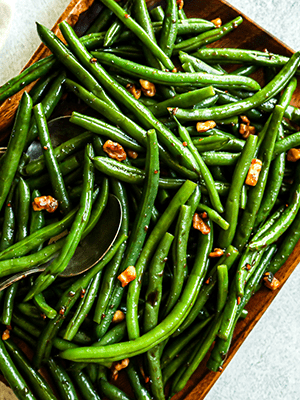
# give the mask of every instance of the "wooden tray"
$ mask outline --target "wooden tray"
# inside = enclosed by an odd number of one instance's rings
[[[188,17],[200,17],[210,20],[220,16],[224,24],[241,14],[244,19],[243,24],[219,42],[214,43],[211,47],[230,47],[262,50],[267,49],[272,52],[288,56],[294,51],[265,31],[251,20],[223,0],[185,0],[185,10]],[[280,290],[272,292],[263,287],[250,301],[247,307],[248,315],[246,319],[237,324],[229,354],[224,364],[224,370],[245,339],[259,320]],[[53,28],[54,32],[60,34],[57,23],[66,19],[73,27],[78,20],[76,27],[79,33],[83,34],[88,26],[101,10],[101,4],[93,0],[72,0],[71,2]],[[208,371],[205,367],[207,356],[183,390],[172,398],[176,400],[202,400],[221,374]],[[0,107],[0,141],[9,133],[8,128],[12,121],[21,95],[17,94],[3,103]],[[300,261],[300,242],[299,242],[290,257],[276,275],[283,285]],[[34,54],[25,67],[44,57],[50,53],[42,43]],[[300,91],[299,85],[293,97],[292,104],[300,107]],[[150,7],[162,1],[152,0],[148,2]],[[33,83],[23,90],[29,90],[35,84]],[[260,81],[263,76],[258,75]]]

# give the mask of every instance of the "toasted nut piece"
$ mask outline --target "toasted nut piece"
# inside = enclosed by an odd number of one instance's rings
[[[242,124],[240,124],[239,131],[239,132],[245,140],[246,139],[248,138],[250,134],[254,135],[256,131],[255,127],[253,126]]]
[[[288,150],[287,155],[287,161],[295,162],[299,160],[300,158],[300,149],[292,148]]]
[[[208,218],[208,215],[206,211],[204,211],[200,213],[200,217],[205,220],[206,219]]]
[[[196,130],[199,132],[205,132],[215,127],[216,126],[216,122],[211,120],[203,122],[198,122],[196,125]]]
[[[103,148],[103,150],[108,154],[110,158],[115,159],[118,161],[122,161],[126,159],[127,157],[126,153],[123,147],[118,143],[111,141],[113,140],[108,140],[104,143]]]
[[[156,93],[156,88],[154,84],[146,80],[141,79],[139,80],[141,87],[141,88],[144,94],[145,95],[149,97],[153,97]]]
[[[272,272],[266,272],[263,277],[263,280],[266,287],[272,290],[274,290],[278,289],[280,285],[280,281],[276,278],[275,277]]]
[[[129,358],[126,358],[121,361],[115,362],[113,363],[111,368],[112,372],[112,377],[115,381],[118,377],[118,372],[123,369],[127,367],[129,364]]]
[[[134,266],[130,266],[126,268],[126,270],[121,273],[118,277],[122,285],[122,287],[124,287],[136,278],[136,270]]]
[[[247,125],[250,125],[250,121],[247,116],[243,115],[240,116],[240,117],[243,122]]]
[[[255,186],[258,180],[260,172],[262,167],[262,163],[261,160],[257,159],[253,159],[246,178],[245,183],[246,184],[250,186]]]
[[[117,310],[114,314],[112,321],[113,323],[117,323],[121,322],[125,319],[125,315],[121,310]]]
[[[130,158],[135,159],[138,157],[138,153],[132,150],[127,150],[127,154]]]
[[[38,211],[45,210],[50,213],[54,212],[58,207],[58,201],[54,198],[51,196],[39,196],[41,197],[36,197],[32,203],[33,209],[34,211]]]
[[[213,22],[216,27],[217,28],[221,27],[222,23],[222,22],[221,18],[218,18],[211,20],[212,24]]]
[[[210,230],[210,228],[203,220],[198,213],[195,213],[193,217],[193,228],[198,230],[203,234],[209,234]]]
[[[215,258],[217,257],[221,257],[224,253],[224,251],[220,248],[215,248],[213,252],[210,252],[209,257]]]
[[[128,83],[126,86],[126,88],[130,94],[131,93],[135,98],[135,99],[139,99],[141,96],[141,90],[136,88],[137,87],[133,84]]]
[[[2,340],[4,340],[4,341],[10,338],[10,333],[9,329],[7,329],[3,332],[2,336]]]
[[[184,1],[182,0],[177,0],[176,3],[178,6],[179,10],[181,10],[182,9],[184,5]]]

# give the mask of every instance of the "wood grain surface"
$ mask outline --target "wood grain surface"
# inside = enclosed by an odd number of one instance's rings
[[[211,20],[218,17],[225,23],[240,15],[244,18],[243,24],[220,41],[214,43],[209,47],[227,47],[263,50],[290,56],[293,51],[223,0],[185,0],[185,10],[188,17],[199,17]],[[250,301],[246,308],[249,312],[247,318],[239,322],[236,327],[230,351],[222,369],[224,370],[245,339],[264,313],[280,290],[273,292],[263,287]],[[204,399],[209,390],[221,374],[208,371],[205,366],[208,357],[207,355],[184,389],[172,399],[177,400],[199,400]],[[86,20],[92,20],[91,7],[95,7],[94,0],[72,0],[65,11],[52,29],[55,33],[60,34],[58,26],[59,21],[67,20],[73,27],[78,20],[79,16],[86,12]],[[8,133],[6,129],[11,123],[21,95],[17,94],[3,103],[0,108],[0,140]],[[300,244],[299,242],[288,260],[276,275],[283,285],[300,261]],[[24,68],[29,66],[38,60],[48,55],[49,51],[42,43]],[[298,85],[291,103],[300,107],[300,90]],[[127,387],[127,380],[123,374],[118,383],[123,389]],[[262,71],[258,71],[255,76],[259,82],[263,83]],[[161,1],[151,0],[147,3],[150,7]],[[33,83],[23,90],[29,90],[35,84]]]

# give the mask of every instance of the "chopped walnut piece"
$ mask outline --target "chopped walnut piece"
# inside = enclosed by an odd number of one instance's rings
[[[193,219],[193,228],[198,230],[203,234],[209,234],[210,230],[210,228],[203,220],[198,213],[195,213]]]
[[[254,135],[256,131],[255,127],[253,126],[248,125],[244,124],[240,124],[239,128],[239,132],[245,140],[246,139],[248,138],[250,134]]]
[[[121,273],[118,277],[122,285],[122,287],[124,287],[136,278],[136,270],[134,266],[130,266],[126,268],[126,270]]]
[[[272,272],[266,272],[263,277],[263,280],[266,287],[272,290],[274,290],[278,289],[280,285],[280,281],[276,278],[275,277]]]
[[[117,380],[118,376],[118,372],[123,369],[127,367],[129,364],[129,358],[126,358],[121,361],[115,362],[113,363],[111,368],[112,372],[112,378],[115,380]]]
[[[146,80],[141,79],[139,80],[141,87],[141,88],[145,96],[151,97],[155,96],[156,92],[156,88],[154,84]]]
[[[217,18],[210,21],[216,26],[214,27],[218,28],[222,26],[222,22],[221,18]]]
[[[122,161],[126,159],[127,157],[126,153],[123,147],[118,143],[112,141],[112,140],[108,140],[104,143],[103,148],[103,149],[109,156],[109,157],[118,161]]]
[[[132,150],[127,150],[127,154],[130,158],[135,159],[138,157],[138,153]]]
[[[176,3],[178,6],[179,10],[181,10],[182,9],[184,5],[184,1],[182,0],[177,0]]]
[[[250,166],[245,182],[245,184],[249,185],[250,186],[255,186],[257,183],[262,166],[262,164],[261,160],[257,159],[253,159]]]
[[[224,253],[224,251],[220,248],[215,248],[213,252],[210,252],[209,257],[215,258],[217,257],[221,257]]]
[[[199,122],[196,124],[196,128],[197,132],[205,132],[215,127],[216,126],[216,122],[211,120],[210,120],[203,122]]]
[[[298,161],[300,158],[300,149],[292,148],[288,150],[287,155],[287,161],[294,162]]]
[[[125,319],[125,315],[121,310],[117,310],[114,314],[112,321],[113,323],[117,323],[121,322]]]
[[[3,332],[2,336],[2,340],[4,341],[10,338],[10,333],[9,329],[7,329]]]
[[[58,201],[54,198],[51,196],[39,196],[41,197],[36,197],[32,203],[33,209],[34,211],[38,211],[45,210],[50,213],[53,213],[58,207]]]
[[[129,83],[126,86],[126,88],[130,94],[131,93],[134,97],[135,99],[139,99],[141,96],[141,90],[136,88],[137,87],[133,84]]]
[[[243,115],[240,116],[240,117],[243,122],[247,125],[250,125],[250,121],[247,116]]]

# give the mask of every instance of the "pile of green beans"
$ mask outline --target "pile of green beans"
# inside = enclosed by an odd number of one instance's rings
[[[215,342],[206,367],[215,372],[221,370],[240,318],[247,318],[245,307],[264,281],[267,287],[274,290],[281,284],[274,276],[289,256],[300,238],[300,155],[299,109],[290,104],[297,85],[295,74],[299,74],[300,52],[289,57],[250,50],[206,47],[236,29],[242,22],[241,16],[216,28],[214,22],[198,18],[188,19],[177,0],[166,0],[166,10],[159,6],[149,12],[145,0],[101,0],[103,8],[86,35],[80,38],[65,20],[59,26],[66,43],[45,27],[37,24],[38,35],[53,54],[35,63],[0,88],[0,101],[4,101],[30,83],[38,79],[32,90],[22,95],[5,154],[0,158],[0,277],[4,279],[9,275],[48,263],[45,271],[28,277],[0,291],[1,322],[0,355],[0,371],[20,400],[48,400],[63,399],[99,400],[104,396],[110,400],[131,398],[113,382],[124,368],[136,398],[163,400],[181,391]],[[106,209],[110,193],[119,199],[122,209],[121,227],[117,239],[99,262],[79,277],[60,278],[83,238],[91,232]],[[85,129],[57,146],[52,139],[47,126],[52,114],[62,115],[62,95],[70,101],[71,115],[69,124]],[[40,196],[57,203],[57,210],[35,209]],[[16,336],[34,352],[31,362],[14,341]],[[38,371],[42,366],[49,371],[55,390],[51,388]],[[266,83],[262,88],[255,75],[257,68],[265,69]],[[40,141],[41,156],[35,160],[30,149]],[[232,74],[226,71],[228,63],[239,65]],[[258,165],[262,166],[255,176],[252,168]],[[122,285],[120,276],[126,276]]]

